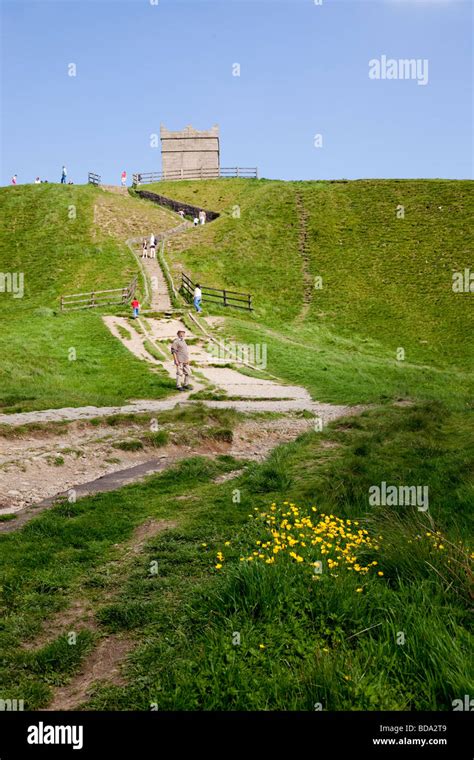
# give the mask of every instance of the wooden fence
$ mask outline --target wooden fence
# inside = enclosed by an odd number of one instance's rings
[[[88,172],[88,182],[89,184],[93,184],[97,186],[101,184],[101,176],[92,172]]]
[[[169,170],[165,172],[152,172],[134,173],[132,178],[134,186],[167,180],[198,179],[208,179],[232,177],[254,178],[258,180],[258,168],[254,167],[252,168],[232,167],[215,169],[211,168]]]
[[[60,296],[61,311],[66,311],[98,307],[109,305],[119,305],[128,303],[135,293],[137,286],[137,274],[128,285],[122,288],[95,291],[84,293],[78,293]]]
[[[208,301],[220,304],[226,307],[231,307],[248,310],[252,311],[252,295],[225,289],[218,289],[200,285],[203,297],[203,301]],[[196,285],[186,273],[182,272],[182,276],[181,291],[188,302],[193,302],[194,289]]]

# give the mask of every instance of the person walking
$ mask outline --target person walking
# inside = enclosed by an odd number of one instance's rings
[[[133,316],[133,319],[136,319],[139,315],[139,310],[140,306],[139,302],[135,297],[131,304]]]
[[[121,175],[121,185],[122,187],[126,187],[127,175],[126,171],[124,170]]]
[[[17,176],[16,174],[12,176],[11,180],[11,184],[13,185],[17,185]]]
[[[202,292],[199,283],[196,283],[194,291],[193,300],[194,306],[198,314],[202,312],[201,306],[202,296]]]
[[[202,209],[199,213],[199,218],[201,226],[202,225],[204,225],[206,221],[206,212],[203,210]]]
[[[61,184],[66,184],[67,172],[67,170],[65,166],[63,164],[62,168],[61,179]]]
[[[154,241],[152,242],[154,243],[150,243],[150,249],[149,247],[150,253],[150,258],[156,258],[156,245]]]
[[[143,238],[142,245],[142,251],[141,258],[148,258],[148,246],[147,239],[145,238]]]
[[[185,330],[178,330],[177,335],[171,345],[171,352],[176,369],[176,384],[177,390],[182,391],[190,390],[193,388],[189,384],[189,379],[192,373],[191,372],[189,361],[189,348],[185,342]]]
[[[41,182],[40,177],[37,176],[35,180],[35,184],[40,184]]]
[[[193,222],[194,226],[197,227],[199,223],[199,218],[195,216]]]

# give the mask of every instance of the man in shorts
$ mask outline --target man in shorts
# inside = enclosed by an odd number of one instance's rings
[[[177,335],[171,346],[171,351],[176,369],[176,378],[177,390],[182,391],[191,390],[191,386],[189,384],[189,379],[191,375],[191,371],[189,361],[189,348],[185,342],[185,330],[178,330]]]

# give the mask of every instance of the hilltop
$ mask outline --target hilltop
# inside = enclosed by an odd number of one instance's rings
[[[372,180],[348,182],[286,182],[262,180],[223,180],[163,182],[145,188],[220,212],[221,217],[213,223],[168,242],[168,254],[178,286],[182,269],[205,285],[251,292],[256,310],[252,317],[227,310],[226,330],[242,341],[269,343],[269,369],[292,382],[303,382],[319,399],[341,401],[375,400],[385,395],[413,394],[415,385],[422,384],[426,395],[443,395],[442,371],[457,372],[460,392],[466,382],[465,373],[473,362],[470,338],[474,325],[469,293],[452,293],[452,275],[470,266],[474,236],[470,222],[474,212],[474,185],[469,181],[421,180]],[[298,362],[287,359],[291,341],[298,352]],[[398,361],[400,347],[405,358]]]

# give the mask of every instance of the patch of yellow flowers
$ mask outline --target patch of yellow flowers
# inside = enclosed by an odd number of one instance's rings
[[[286,501],[281,505],[272,504],[267,512],[260,512],[255,507],[255,518],[264,524],[267,535],[266,540],[255,540],[255,549],[247,556],[241,556],[240,561],[274,564],[281,557],[290,557],[292,561],[303,566],[311,566],[316,577],[322,570],[325,563],[332,576],[343,570],[347,570],[365,575],[377,567],[377,560],[365,565],[358,557],[361,550],[377,551],[382,537],[374,538],[369,535],[368,531],[360,526],[358,521],[338,518],[331,514],[319,513],[316,507],[312,507],[310,512],[305,514],[293,503]],[[224,558],[222,552],[218,552],[216,569],[221,569]],[[383,576],[383,571],[377,571],[378,576]]]

